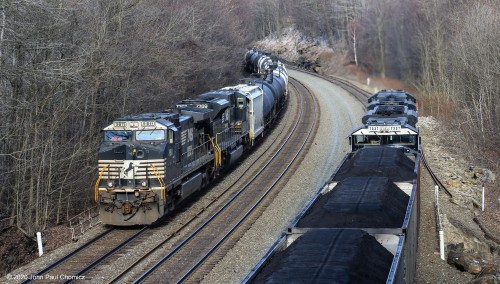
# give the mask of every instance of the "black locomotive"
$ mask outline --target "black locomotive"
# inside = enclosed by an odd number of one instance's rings
[[[95,198],[100,206],[100,218],[104,224],[123,226],[146,224],[151,224],[174,209],[183,200],[195,192],[207,186],[222,170],[235,162],[254,142],[265,131],[266,125],[273,122],[287,95],[288,74],[284,64],[265,53],[252,49],[245,54],[245,66],[248,71],[259,75],[242,84],[223,88],[202,94],[194,98],[178,102],[174,109],[158,112],[126,116],[117,119],[104,129],[104,138],[98,153],[99,175],[95,187]]]
[[[363,125],[351,134],[350,140],[351,140],[352,151],[367,147],[383,145],[392,145],[398,147],[404,147],[410,150],[419,150],[420,144],[419,134],[416,126],[418,115],[416,99],[408,93],[402,90],[383,90],[371,96],[368,100],[367,111],[362,118]]]

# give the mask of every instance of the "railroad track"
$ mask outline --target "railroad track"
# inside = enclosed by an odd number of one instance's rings
[[[289,65],[287,68],[309,74],[321,78],[338,86],[339,86],[345,90],[350,94],[356,98],[360,102],[361,102],[366,111],[366,100],[373,94],[360,88],[351,82],[345,79],[333,76],[319,74],[311,71]]]
[[[423,163],[425,168],[426,168],[434,182],[439,187],[443,189],[446,194],[450,197],[453,197],[452,193],[448,190],[444,184],[442,183],[434,172],[430,167],[423,152],[422,150],[422,152],[421,159]]]
[[[88,272],[100,264],[132,241],[140,236],[150,228],[148,227],[143,227],[139,229],[135,228],[131,229],[120,229],[110,228],[92,239],[73,251],[69,253],[60,259],[34,274],[30,277],[21,283],[28,283],[35,280],[39,283],[68,283],[77,279],[83,279],[79,276],[83,276]]]
[[[151,263],[157,253],[150,253],[143,259],[149,262],[147,269],[140,269],[140,261],[133,267],[128,267],[127,272],[112,280],[111,283],[121,280],[137,283],[144,282],[199,282],[212,268],[236,243],[258,218],[279,192],[279,187],[285,183],[287,176],[292,174],[303,154],[303,150],[306,149],[317,126],[316,120],[319,109],[317,103],[304,86],[292,79],[291,84],[302,93],[301,106],[298,114],[299,118],[293,127],[288,132],[288,136],[274,156],[252,176],[230,200],[195,230],[192,234],[185,238],[168,252]]]

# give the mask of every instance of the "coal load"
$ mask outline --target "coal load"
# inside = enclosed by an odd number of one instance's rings
[[[360,149],[353,154],[351,158],[346,161],[334,176],[333,181],[341,181],[349,177],[356,176],[375,176],[386,177],[395,182],[411,182],[415,180],[417,176],[414,170],[415,162],[409,158],[400,150],[396,148],[379,146],[381,147],[369,147]]]
[[[313,206],[304,217],[299,220],[297,227],[306,228],[401,228],[403,224],[409,200],[409,196],[387,178],[383,177],[349,177],[342,181],[333,189],[322,196]]]
[[[361,230],[337,229],[313,229],[302,235],[285,250],[278,252],[263,269],[261,273],[254,279],[253,283],[386,283],[393,258],[392,254],[386,249],[372,236]]]

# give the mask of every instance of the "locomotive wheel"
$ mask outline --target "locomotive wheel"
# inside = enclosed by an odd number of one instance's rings
[[[167,208],[168,212],[173,212],[175,209],[175,204],[173,200],[172,202],[168,204]]]
[[[202,176],[202,179],[201,190],[204,190],[208,185],[210,183],[209,178],[208,169],[206,169]]]

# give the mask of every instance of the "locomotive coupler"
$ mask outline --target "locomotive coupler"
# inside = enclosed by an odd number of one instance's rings
[[[123,201],[122,208],[122,214],[125,215],[131,214],[133,210],[133,206],[130,202],[126,201],[124,203]]]

